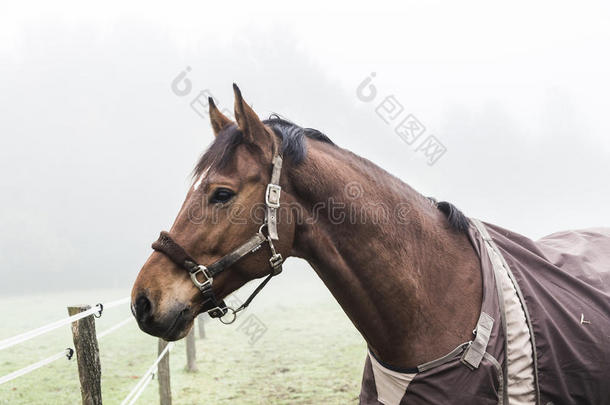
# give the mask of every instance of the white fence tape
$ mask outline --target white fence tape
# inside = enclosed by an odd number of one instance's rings
[[[0,378],[0,385],[27,374],[37,369],[46,365],[63,357],[67,357],[70,353],[72,349],[65,349],[59,353],[25,367],[19,370],[13,372]]]
[[[147,386],[152,380],[153,379],[155,374],[153,373],[146,377],[136,393],[135,393],[131,399],[127,404],[128,405],[132,405],[137,401],[144,391]]]
[[[109,328],[104,331],[97,334],[97,338],[98,340],[111,333],[128,323],[134,320],[133,316],[129,316],[129,317]]]
[[[125,304],[129,302],[130,302],[131,297],[127,296],[129,297],[124,297],[124,298],[113,301],[107,303],[103,303],[104,309],[108,309],[121,305]]]
[[[69,355],[72,349],[66,349],[61,352],[40,361],[32,364],[2,377],[0,377],[0,385],[4,383],[8,382],[14,379],[27,374],[52,362],[62,357]],[[125,325],[134,319],[131,315],[129,317],[102,332],[97,335],[97,339],[100,339],[105,336],[115,331],[121,327]]]
[[[121,403],[121,405],[130,405],[134,403],[139,397],[142,393],[144,389],[152,379],[158,365],[162,358],[170,351],[174,344],[173,342],[170,342],[159,355],[158,357],[152,365],[133,388],[127,396]]]
[[[60,327],[88,316],[99,313],[100,309],[100,305],[96,305],[88,310],[60,320],[25,333],[0,341],[0,351],[26,341]]]
[[[21,343],[65,325],[86,317],[100,312],[101,308],[100,304],[97,304],[90,309],[41,327],[0,341],[0,351],[18,344]],[[102,305],[106,309],[110,308],[129,302],[130,297],[120,299]]]

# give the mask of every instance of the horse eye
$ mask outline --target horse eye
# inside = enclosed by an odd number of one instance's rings
[[[218,188],[220,189],[216,189],[210,198],[210,203],[224,203],[230,200],[235,194],[232,190],[225,188]]]

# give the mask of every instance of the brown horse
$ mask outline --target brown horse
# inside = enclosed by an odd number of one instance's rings
[[[406,184],[369,161],[335,145],[324,135],[316,130],[301,128],[277,117],[262,121],[243,99],[235,85],[235,123],[221,114],[210,99],[210,118],[216,138],[195,167],[193,184],[171,229],[156,242],[155,250],[140,271],[132,291],[132,309],[142,330],[170,341],[185,337],[198,313],[210,310],[212,316],[230,316],[221,299],[251,280],[279,273],[282,259],[292,256],[303,258],[313,267],[368,344],[369,351],[361,401],[368,403],[398,403],[391,394],[393,387],[380,387],[380,371],[399,374],[396,378],[427,369],[421,366],[435,359],[443,359],[457,347],[464,358],[464,342],[475,342],[486,335],[482,309],[490,290],[485,285],[485,249],[474,240],[480,236],[463,214],[449,203],[439,203],[418,193]],[[507,369],[494,368],[493,403],[506,400],[501,386],[510,383]],[[471,396],[456,396],[463,400],[482,399],[486,394],[471,391]],[[493,360],[482,354],[473,368]],[[540,403],[540,395],[536,386],[528,391]],[[490,328],[493,341],[500,321]]]

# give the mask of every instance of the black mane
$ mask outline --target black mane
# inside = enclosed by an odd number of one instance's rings
[[[287,120],[283,119],[276,115],[272,115],[269,119],[263,121],[263,123],[272,129],[274,133],[281,142],[281,150],[282,156],[286,159],[290,159],[295,165],[301,163],[305,157],[307,152],[304,137],[316,140],[333,145],[335,144],[324,134],[316,129],[308,128],[303,128]],[[242,133],[234,123],[222,131],[222,135],[218,136],[206,152],[202,155],[193,172],[193,176],[196,177],[208,167],[212,167],[216,169],[221,169],[227,166],[231,161],[237,146],[243,143],[248,147],[253,149],[257,148],[255,145],[245,144]]]
[[[445,201],[437,202],[434,198],[430,197],[429,198],[442,213],[446,216],[450,226],[454,229],[458,231],[466,233],[468,229],[470,223],[468,219],[456,206],[449,202]]]

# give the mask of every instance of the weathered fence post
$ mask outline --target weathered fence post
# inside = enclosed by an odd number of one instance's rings
[[[197,320],[199,334],[199,338],[201,339],[205,338],[205,334],[204,317],[206,314],[203,313],[198,315]]]
[[[172,401],[171,396],[170,369],[169,363],[170,359],[169,358],[170,355],[169,350],[165,355],[160,361],[158,365],[157,377],[158,379],[159,389],[160,405],[171,405]],[[160,338],[158,341],[158,354],[160,355],[163,350],[164,350],[168,343],[164,340]]]
[[[186,354],[187,360],[186,371],[190,372],[194,372],[198,371],[196,363],[196,354],[195,339],[194,328],[191,328],[186,338]]]
[[[99,349],[96,335],[95,320],[93,314],[71,324],[73,339],[77,360],[81,390],[82,402],[83,405],[102,405],[101,382],[101,370],[99,354]],[[88,304],[83,306],[68,306],[68,314],[71,316],[90,309]]]

